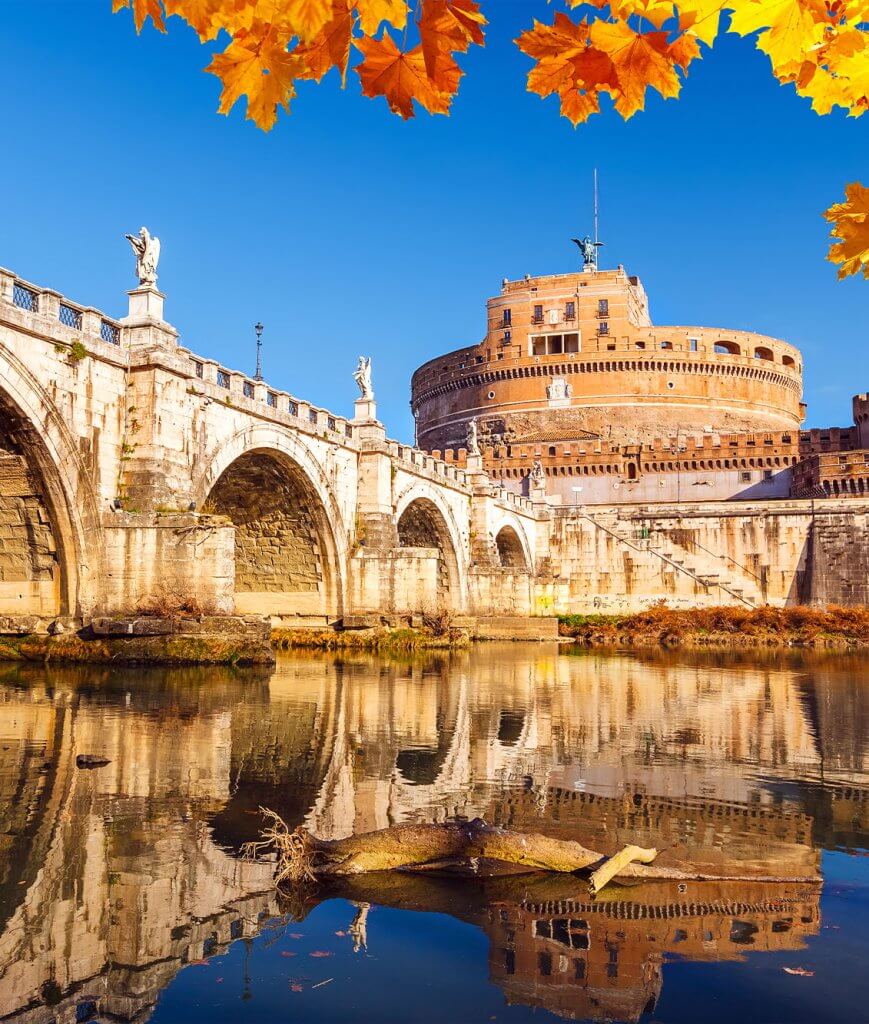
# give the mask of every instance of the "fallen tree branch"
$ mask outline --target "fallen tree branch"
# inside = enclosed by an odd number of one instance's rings
[[[657,849],[646,849],[633,845],[628,845],[616,854],[606,860],[604,864],[593,872],[589,880],[589,891],[591,896],[597,895],[607,884],[614,877],[624,871],[626,867],[634,862],[639,862],[643,864],[650,864],[657,855]]]

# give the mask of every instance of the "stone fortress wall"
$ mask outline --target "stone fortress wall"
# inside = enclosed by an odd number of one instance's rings
[[[588,265],[583,272],[503,282],[501,294],[487,302],[487,335],[481,343],[429,361],[414,373],[412,403],[420,445],[455,465],[464,465],[469,422],[476,419],[484,467],[492,479],[521,494],[531,493],[531,469],[537,464],[550,503],[568,505],[832,497],[869,494],[869,403],[863,395],[854,399],[855,427],[802,431],[802,358],[796,347],[752,332],[700,327],[657,327],[651,323],[647,296],[638,278]]]
[[[717,359],[729,379],[758,382],[770,399],[753,396],[757,416],[778,418],[778,429],[735,434],[721,432],[626,444],[593,436],[490,443],[493,431],[483,423],[479,453],[465,449],[428,452],[388,439],[371,397],[357,400],[353,417],[339,415],[184,348],[163,314],[164,296],[151,285],[131,290],[129,315],[119,320],[0,269],[0,631],[44,629],[58,617],[79,621],[185,606],[216,614],[258,614],[287,625],[362,624],[443,612],[470,623],[512,616],[501,629],[518,636],[544,628],[527,618],[587,610],[635,610],[663,598],[682,606],[866,600],[866,575],[846,551],[866,547],[868,505],[857,488],[869,468],[853,448],[865,434],[866,397],[856,399],[857,426],[836,431],[798,432],[801,361],[795,348],[766,339],[772,358],[701,351],[676,352],[687,379]],[[620,271],[571,276],[577,289],[601,279],[620,283],[625,321],[636,322],[633,338],[650,331],[641,285]],[[822,463],[797,493],[795,481],[809,459],[837,458],[851,450],[849,465],[836,464],[839,491]],[[611,342],[599,335],[599,354],[585,352],[592,368]],[[545,400],[556,410],[570,406],[569,395]],[[579,301],[573,311],[582,326],[589,315]],[[530,470],[537,462],[541,470],[531,488]],[[712,501],[737,495],[743,503]],[[706,400],[701,416],[718,406]]]
[[[469,418],[479,417],[482,438],[508,444],[548,439],[579,440],[591,436],[621,443],[652,440],[677,430],[683,432],[796,429],[801,421],[802,360],[798,350],[782,341],[748,332],[698,327],[658,327],[651,324],[646,295],[639,280],[621,269],[539,277],[504,283],[501,295],[488,301],[486,338],[479,344],[427,362],[414,373],[411,405],[417,420],[418,443],[425,449],[458,447],[464,442]]]

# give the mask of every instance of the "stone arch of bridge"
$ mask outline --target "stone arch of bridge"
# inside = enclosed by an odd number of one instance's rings
[[[460,530],[451,509],[434,488],[418,483],[409,486],[398,498],[395,504],[395,516],[400,547],[425,547],[439,550],[437,601],[448,611],[463,611],[467,601],[467,557]]]
[[[5,532],[0,550],[0,614],[54,616],[58,614],[80,616],[96,610],[95,581],[100,580],[103,555],[99,513],[89,471],[59,409],[22,361],[0,343],[0,512]]]
[[[235,526],[236,611],[245,613],[333,620],[343,615],[347,583],[346,531],[336,499],[313,452],[293,434],[265,426],[242,430],[221,448],[194,485],[194,499],[201,510],[227,516]]]
[[[502,567],[527,572],[531,571],[533,563],[530,550],[530,546],[526,532],[516,518],[511,516],[505,516],[495,521],[493,534],[498,561]]]

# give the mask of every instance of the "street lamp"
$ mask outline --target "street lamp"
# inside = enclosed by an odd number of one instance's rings
[[[255,380],[259,381],[263,380],[261,355],[262,347],[262,336],[264,328],[262,322],[257,322],[254,328],[256,335],[256,340],[257,350]]]

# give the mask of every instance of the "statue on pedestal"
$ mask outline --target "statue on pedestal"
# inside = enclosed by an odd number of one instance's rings
[[[473,417],[468,424],[466,446],[468,456],[478,456],[481,454],[479,445],[477,419]]]
[[[571,240],[578,246],[583,259],[584,268],[589,269],[597,269],[597,249],[603,244],[594,241],[587,235],[582,239],[575,238]]]
[[[157,267],[160,255],[160,239],[152,236],[143,225],[138,235],[126,234],[137,261],[137,273],[140,287],[155,287],[157,282]]]
[[[353,375],[356,383],[359,388],[361,400],[368,401],[374,401],[374,394],[372,382],[372,361],[370,357],[360,356],[356,369]]]
[[[541,461],[539,458],[534,461],[529,477],[530,483],[533,488],[541,487],[545,487],[546,483],[546,475]]]

